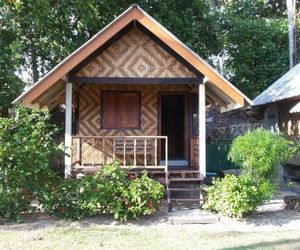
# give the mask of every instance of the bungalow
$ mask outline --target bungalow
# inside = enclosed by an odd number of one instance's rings
[[[208,105],[218,106],[223,111],[252,104],[250,100],[202,59],[137,5],[133,5],[83,45],[66,58],[35,84],[14,101],[26,107],[50,110],[61,104],[65,107],[65,177],[77,176],[97,171],[107,162],[118,160],[123,168],[134,170],[147,169],[152,175],[164,173],[167,190],[168,202],[170,206],[172,192],[181,191],[186,193],[187,189],[169,188],[172,183],[181,182],[192,182],[201,183],[206,174],[206,135],[205,112]]]
[[[258,111],[264,111],[264,127],[276,133],[284,133],[291,139],[298,139],[300,132],[300,64],[298,64],[276,81],[258,96],[253,100],[254,104],[253,108]],[[300,179],[300,155],[298,154],[287,162],[283,164],[283,178],[286,180],[290,178],[293,179]]]
[[[296,137],[300,135],[300,64],[298,64],[276,81],[258,96],[254,99],[253,103],[254,103],[253,107],[257,110],[264,110],[264,124],[265,128],[269,129],[275,132],[282,132],[292,137]]]

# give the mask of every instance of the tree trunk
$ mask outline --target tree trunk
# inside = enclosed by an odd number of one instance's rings
[[[289,46],[289,53],[290,69],[293,68],[296,64],[296,0],[286,0],[287,9],[288,17],[288,26]]]
[[[33,83],[36,83],[37,82],[39,77],[37,65],[37,59],[36,48],[32,41],[30,47],[31,64],[32,72],[32,77]]]
[[[9,108],[4,106],[3,105],[1,112],[1,117],[8,118],[9,116]]]

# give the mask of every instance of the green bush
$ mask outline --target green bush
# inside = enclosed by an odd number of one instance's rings
[[[146,171],[138,178],[130,181],[128,185],[122,188],[121,192],[121,196],[113,202],[112,206],[112,210],[113,214],[116,219],[125,220],[132,219],[130,218],[136,219],[142,215],[148,215],[152,213],[155,209],[155,205],[163,198],[164,190],[163,186],[158,182],[147,177]]]
[[[233,142],[229,154],[229,158],[240,167],[242,171],[242,175],[238,177],[232,176],[227,176],[222,180],[214,180],[213,186],[206,188],[206,201],[204,208],[209,211],[216,212],[233,217],[242,217],[247,214],[256,210],[257,207],[270,199],[275,194],[277,185],[276,181],[278,174],[278,167],[279,163],[288,159],[298,150],[297,146],[293,147],[291,143],[281,135],[274,134],[269,131],[262,129],[258,129],[238,137]]]
[[[257,206],[268,200],[274,194],[274,190],[273,185],[269,182],[264,182],[259,185],[252,179],[246,176],[240,176],[228,175],[221,179],[215,179],[212,186],[205,188],[206,194],[204,206],[204,209],[208,211],[213,212],[219,213],[226,216],[232,217],[236,217],[240,218],[256,210]]]
[[[233,142],[229,154],[229,158],[235,163],[241,167],[243,174],[248,176],[252,178],[257,181],[275,179],[277,176],[279,163],[284,161],[290,158],[294,154],[297,147],[293,147],[292,143],[286,139],[281,135],[275,134],[267,130],[261,129],[257,129],[257,130],[249,132],[242,136],[237,137]]]
[[[33,210],[33,208],[30,204],[30,200],[26,196],[23,190],[15,188],[7,188],[3,191],[3,185],[1,185],[0,190],[0,218],[7,219],[7,220],[12,219],[16,219],[17,222],[21,222],[21,213],[23,212],[27,212]]]
[[[109,213],[113,214],[114,218],[125,221],[129,219],[135,219],[142,215],[150,214],[155,211],[155,205],[163,198],[164,190],[163,186],[157,182],[147,177],[147,173],[143,173],[139,178],[131,180],[127,176],[126,172],[119,168],[118,163],[104,166],[103,171],[93,176],[87,176],[80,179],[63,179],[59,185],[48,185],[46,189],[39,194],[39,199],[42,204],[45,211],[50,214],[67,219],[80,219],[87,216],[93,216],[98,214]]]
[[[30,211],[33,209],[30,205],[30,201],[28,194],[35,192],[43,186],[43,182],[50,177],[52,173],[48,165],[49,155],[57,149],[52,137],[57,130],[49,123],[50,115],[46,112],[38,112],[22,108],[14,109],[15,117],[11,118],[0,118],[0,218],[11,219],[15,218],[20,219],[20,213]]]

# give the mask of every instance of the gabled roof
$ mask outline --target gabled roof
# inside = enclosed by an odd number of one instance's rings
[[[67,80],[68,73],[110,39],[132,21],[136,21],[151,32],[154,35],[164,43],[168,45],[173,51],[177,53],[193,67],[203,74],[205,76],[206,82],[212,89],[223,97],[228,98],[236,104],[235,106],[245,106],[251,104],[251,100],[234,86],[215,70],[199,56],[185,45],[176,37],[150,16],[137,5],[134,4],[108,25],[88,41],[67,57],[30,88],[16,99],[13,103],[21,102],[23,106],[31,106],[48,91],[57,92],[63,91],[63,82]]]
[[[300,97],[300,64],[298,64],[290,70],[270,86],[258,96],[253,101],[255,106],[263,105],[267,104],[281,101],[298,97]]]

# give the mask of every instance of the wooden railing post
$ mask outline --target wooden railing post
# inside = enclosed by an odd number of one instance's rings
[[[146,168],[147,164],[147,139],[144,139],[144,165]]]
[[[158,154],[157,149],[157,140],[155,137],[154,142],[154,152],[155,150],[154,155],[154,159],[155,163],[154,164],[156,168],[157,166],[157,152]]]
[[[123,163],[125,167],[126,165],[126,139],[124,139],[123,142]]]
[[[95,150],[93,150],[95,147],[95,138],[92,138],[92,166],[95,166],[95,152],[94,154]]]
[[[137,143],[135,142],[137,142],[135,138],[134,140],[134,166],[135,168],[137,163],[136,156],[136,149]]]
[[[81,164],[81,158],[80,160],[81,156],[81,139],[79,138],[77,138],[77,150],[76,148],[77,152],[76,151],[77,155],[76,157],[79,164],[80,166]]]
[[[115,151],[116,145],[116,141],[117,140],[113,139],[113,159],[115,162]]]

